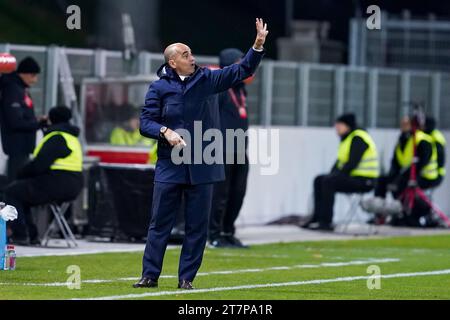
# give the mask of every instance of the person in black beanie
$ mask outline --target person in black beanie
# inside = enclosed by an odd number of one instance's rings
[[[34,104],[29,91],[30,87],[36,84],[38,80],[38,76],[41,70],[37,62],[32,57],[27,57],[19,63],[17,71],[10,74],[3,75],[0,79],[0,116],[1,138],[3,150],[8,157],[7,172],[9,182],[12,182],[16,177],[18,172],[29,159],[29,157],[35,147],[36,135],[37,130],[41,129],[47,120],[46,117],[36,118],[34,110]]]
[[[46,131],[44,136],[34,151],[32,161],[26,164],[18,174],[18,179],[6,187],[4,191],[6,202],[14,206],[19,211],[18,219],[8,224],[10,243],[22,245],[39,244],[37,229],[32,220],[30,213],[30,207],[56,202],[62,202],[74,200],[78,195],[83,186],[82,165],[83,154],[78,137],[80,130],[69,122],[72,117],[71,110],[63,105],[51,109],[49,113],[50,125]]]
[[[339,136],[341,141],[338,152],[337,160],[329,174],[323,175],[319,175],[314,182],[314,211],[311,220],[302,227],[312,230],[334,231],[332,222],[333,218],[333,213],[334,197],[337,192],[348,193],[363,193],[371,191],[375,187],[376,180],[379,176],[379,164],[378,153],[374,141],[366,131],[357,127],[356,119],[354,114],[345,114],[337,118],[335,125],[336,132]]]

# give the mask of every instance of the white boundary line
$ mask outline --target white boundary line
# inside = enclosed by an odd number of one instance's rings
[[[278,283],[273,283],[227,287],[220,287],[207,289],[185,290],[164,291],[139,294],[119,295],[93,298],[71,299],[72,300],[114,300],[138,298],[163,296],[178,295],[192,294],[214,292],[255,289],[293,286],[310,285],[330,283],[343,282],[347,282],[359,280],[366,280],[375,276],[354,276],[352,277],[342,277],[330,279],[323,279],[302,281]],[[423,276],[443,275],[450,274],[450,269],[446,269],[444,270],[440,270],[423,272],[409,273],[400,273],[394,274],[382,275],[379,277],[385,279],[394,278],[416,277]]]
[[[284,270],[320,268],[325,267],[340,267],[378,263],[384,263],[399,262],[401,259],[389,258],[384,258],[380,259],[374,258],[370,258],[363,260],[357,260],[345,262],[326,262],[318,264],[304,264],[289,266],[280,266],[264,268],[230,270],[220,271],[215,271],[202,273],[198,273],[197,276],[224,275],[246,273],[253,273]],[[52,283],[0,283],[0,286],[12,285],[19,286],[31,286],[54,287],[63,287],[69,284],[65,282],[56,282]],[[132,276],[128,278],[108,279],[94,279],[81,281],[82,284],[111,283],[122,281],[132,281],[140,279]],[[164,275],[159,278],[177,278],[177,275]]]

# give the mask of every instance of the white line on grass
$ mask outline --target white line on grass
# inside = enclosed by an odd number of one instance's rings
[[[280,266],[264,268],[228,270],[223,271],[201,272],[197,274],[197,276],[224,275],[244,273],[256,273],[270,271],[301,269],[306,268],[339,267],[358,265],[362,265],[374,263],[384,263],[399,262],[401,259],[389,258],[384,258],[380,259],[374,258],[369,258],[364,260],[357,260],[345,262],[328,262],[317,264],[304,264],[289,266]],[[0,283],[0,285],[12,285],[54,287],[60,287],[67,286],[67,283],[63,282],[55,282],[53,283]],[[119,281],[132,281],[140,279],[132,276],[128,278],[122,278],[105,280],[99,279],[84,280],[81,282],[87,284],[106,283],[111,283]],[[166,278],[171,279],[178,277],[175,275],[164,275],[159,278]]]
[[[323,279],[302,281],[278,283],[273,283],[237,286],[229,287],[221,287],[205,289],[187,290],[166,291],[137,294],[121,295],[92,298],[72,299],[73,300],[114,300],[138,298],[162,296],[175,295],[196,294],[201,293],[218,292],[225,291],[246,290],[264,288],[309,285],[342,282],[346,282],[369,279],[374,276],[354,276],[352,277],[344,277],[329,279]],[[426,272],[406,273],[400,273],[394,274],[382,275],[379,277],[385,279],[394,278],[401,278],[410,277],[429,276],[450,274],[450,269],[446,269],[444,270],[430,271]]]

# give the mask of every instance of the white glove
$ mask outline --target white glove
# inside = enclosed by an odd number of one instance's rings
[[[0,218],[1,218],[6,221],[11,221],[17,219],[18,213],[15,207],[8,205],[1,209],[0,212]]]

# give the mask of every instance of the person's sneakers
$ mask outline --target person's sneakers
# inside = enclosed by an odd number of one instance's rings
[[[227,241],[224,237],[219,237],[210,240],[209,245],[210,248],[230,248],[232,247],[231,243]]]
[[[307,229],[314,231],[334,231],[334,226],[331,224],[329,224],[316,222],[310,224]]]
[[[225,235],[223,238],[234,248],[249,248],[249,246],[245,245],[237,238],[233,235]]]
[[[150,278],[144,277],[142,277],[137,283],[133,284],[133,288],[157,288],[158,286],[158,281]]]
[[[196,289],[193,286],[191,281],[184,280],[180,280],[182,281],[179,281],[178,285],[178,289],[191,290]]]

